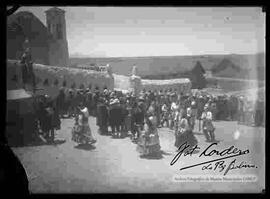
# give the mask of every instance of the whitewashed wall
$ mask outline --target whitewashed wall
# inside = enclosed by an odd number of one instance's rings
[[[58,86],[62,86],[64,80],[66,80],[67,85],[65,86],[70,87],[71,87],[74,82],[76,84],[76,88],[79,88],[82,83],[86,89],[90,84],[92,85],[92,89],[96,89],[94,88],[98,86],[101,91],[105,86],[109,89],[113,89],[114,87],[114,77],[109,75],[107,72],[100,72],[81,69],[63,67],[47,66],[39,64],[34,64],[33,68],[36,76],[42,80],[37,84],[43,84],[44,80],[48,78],[49,84],[49,85],[53,85],[55,79],[58,79]]]

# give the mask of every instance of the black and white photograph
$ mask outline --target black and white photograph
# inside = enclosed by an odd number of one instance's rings
[[[5,132],[6,144],[20,163],[28,182],[27,186],[30,194],[115,193],[264,193],[265,189],[265,60],[266,14],[262,7],[225,7],[133,6],[16,6],[6,6],[6,128]]]

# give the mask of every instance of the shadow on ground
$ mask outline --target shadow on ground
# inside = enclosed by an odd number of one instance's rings
[[[163,151],[159,151],[159,152],[149,155],[147,155],[139,156],[143,159],[156,160],[158,160],[164,158],[163,155],[171,155],[171,153],[168,153]]]
[[[89,144],[80,144],[76,146],[73,148],[84,150],[90,151],[95,149],[97,148],[93,145]]]
[[[33,140],[26,143],[17,143],[19,142],[15,143],[17,142],[13,143],[9,143],[9,146],[17,148],[15,147],[31,147],[36,146],[51,145],[59,145],[64,143],[67,141],[64,139],[57,139],[52,142],[49,141],[45,142],[40,139],[37,138],[36,140]]]
[[[194,135],[205,135],[201,132],[193,132]]]

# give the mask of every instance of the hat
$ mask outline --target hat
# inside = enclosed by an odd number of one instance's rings
[[[111,99],[109,103],[110,105],[114,105],[115,104],[115,100],[113,99]]]
[[[139,107],[143,106],[144,103],[140,101],[138,104]]]
[[[119,99],[115,99],[115,104],[119,104],[120,103]]]
[[[158,124],[157,123],[156,118],[152,116],[151,116],[148,118],[150,122],[154,125]]]
[[[81,108],[81,112],[87,117],[89,117],[88,109],[85,107],[82,109]]]
[[[144,100],[143,96],[140,96],[139,99],[139,101],[144,101]]]
[[[153,107],[151,106],[150,106],[147,112],[148,115],[151,116],[155,114],[155,111]]]
[[[114,97],[114,93],[113,92],[110,94],[110,98],[113,98]]]

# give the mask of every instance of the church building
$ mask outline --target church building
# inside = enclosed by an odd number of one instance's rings
[[[65,11],[56,7],[54,7],[44,12],[46,15],[46,26],[34,15],[30,12],[23,11],[13,14],[7,18],[7,59],[15,60],[19,60],[22,55],[25,48],[25,41],[28,41],[27,47],[30,47],[31,51],[32,59],[34,63],[57,66],[69,66],[69,59],[68,44],[66,34],[66,30]]]

